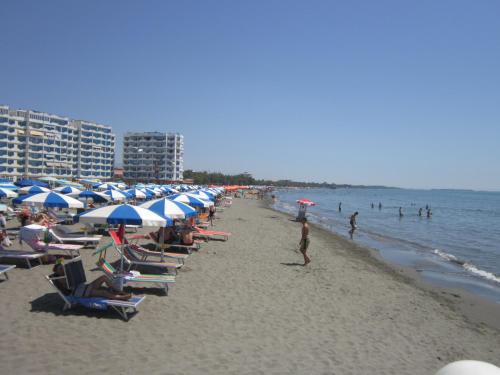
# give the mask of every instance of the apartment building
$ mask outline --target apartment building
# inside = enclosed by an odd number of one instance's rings
[[[112,177],[114,164],[115,137],[112,133],[111,127],[87,121],[75,120],[66,117],[30,110],[11,109],[7,106],[0,106],[0,177],[27,178],[33,178],[51,176],[58,178],[91,178],[106,179]]]
[[[129,132],[124,135],[123,161],[124,175],[124,179],[140,182],[152,182],[179,181],[183,179],[183,169],[184,137],[177,133],[145,132]]]

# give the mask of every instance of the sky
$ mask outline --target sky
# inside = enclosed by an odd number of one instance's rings
[[[16,108],[32,109],[111,125],[117,136],[117,164],[121,164],[122,136],[126,131],[178,131],[185,136],[185,169],[235,173],[248,172],[257,178],[360,184],[373,184],[417,188],[452,188],[500,190],[500,2],[496,0],[344,1],[327,0],[177,1],[37,1],[9,0],[2,2],[2,27],[0,33],[0,103]]]

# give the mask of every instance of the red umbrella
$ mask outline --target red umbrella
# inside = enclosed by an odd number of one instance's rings
[[[296,202],[301,205],[311,206],[315,206],[316,205],[313,201],[303,198],[296,201]]]

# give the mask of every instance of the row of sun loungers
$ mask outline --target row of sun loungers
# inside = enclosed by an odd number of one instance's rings
[[[182,267],[193,250],[199,250],[201,241],[218,240],[227,241],[231,233],[206,230],[198,226],[194,228],[193,236],[195,240],[191,246],[180,243],[159,244],[155,232],[146,236],[130,235],[130,240],[125,237],[121,240],[116,231],[112,230],[108,231],[112,241],[107,244],[95,250],[93,254],[100,256],[96,264],[108,279],[120,290],[125,286],[138,284],[143,285],[148,285],[159,288],[167,295],[171,285],[175,284],[177,271]],[[42,258],[50,251],[61,251],[72,259],[64,263],[64,279],[68,290],[75,290],[76,286],[86,282],[85,273],[79,251],[86,246],[97,246],[102,237],[71,232],[64,226],[58,226],[48,229],[43,227],[37,228],[22,227],[19,233],[19,239],[30,247],[34,251],[7,250],[0,247],[0,258],[21,260],[25,261],[28,268],[42,264]],[[111,309],[117,312],[124,320],[128,320],[131,314],[135,313],[145,297],[136,295],[128,300],[119,300],[91,297],[80,297],[65,294],[57,287],[56,278],[62,278],[50,275],[45,277],[63,301],[63,311],[67,310],[77,306],[94,309],[105,310]],[[108,249],[116,252],[123,263],[122,271],[117,270],[106,258],[106,253]],[[156,251],[150,250],[133,240],[150,239],[155,243]],[[0,265],[0,275],[4,275],[8,279],[7,272],[16,266],[6,266]],[[46,231],[48,231],[51,242],[46,243],[39,238],[45,238]]]

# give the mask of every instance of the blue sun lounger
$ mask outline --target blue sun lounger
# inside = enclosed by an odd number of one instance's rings
[[[85,273],[81,259],[79,257],[73,259],[64,265],[64,276],[57,277],[51,276],[45,276],[48,282],[52,285],[64,302],[63,311],[79,306],[91,309],[104,310],[111,308],[117,312],[125,321],[128,321],[130,313],[136,313],[138,306],[145,298],[145,296],[135,296],[126,301],[118,300],[112,300],[100,297],[78,297],[70,295],[66,295],[60,291],[54,282],[54,280],[60,278],[65,280],[69,289],[71,290],[81,283],[86,281]]]

